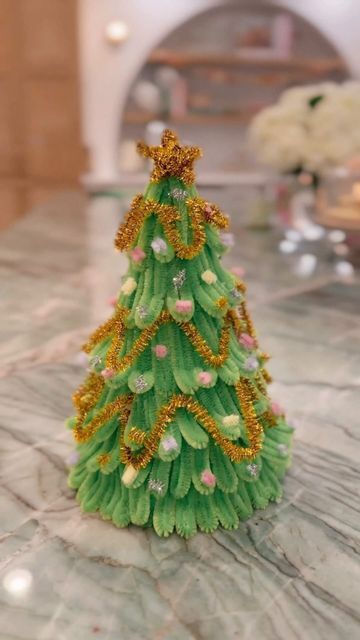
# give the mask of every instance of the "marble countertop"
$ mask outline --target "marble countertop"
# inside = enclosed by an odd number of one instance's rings
[[[126,267],[126,258],[112,250],[112,240],[124,205],[117,198],[101,197],[88,201],[79,193],[65,193],[28,216],[0,238],[1,320],[0,384],[1,404],[1,520],[0,639],[5,640],[228,640],[354,640],[360,637],[359,538],[360,521],[359,478],[359,358],[358,282],[338,283],[331,268],[324,266],[310,279],[301,280],[293,274],[291,258],[278,254],[272,235],[242,231],[236,219],[233,224],[238,242],[228,262],[245,266],[251,307],[263,348],[272,353],[273,397],[284,405],[296,430],[293,466],[285,481],[285,499],[242,525],[238,531],[199,535],[187,542],[173,534],[168,540],[134,527],[122,531],[92,515],[82,515],[66,483],[67,463],[72,448],[71,435],[64,429],[64,420],[71,412],[71,393],[85,375],[78,349],[87,333],[111,312],[106,300],[118,289],[119,280]]]

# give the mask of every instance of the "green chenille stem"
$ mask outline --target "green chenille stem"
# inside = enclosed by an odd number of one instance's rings
[[[69,474],[69,485],[75,489],[82,509],[87,512],[99,511],[102,517],[111,521],[119,528],[132,524],[143,527],[153,527],[158,536],[167,536],[174,532],[188,539],[199,530],[209,533],[220,527],[234,530],[240,521],[250,518],[254,509],[263,509],[272,501],[278,501],[282,495],[282,479],[289,465],[292,430],[281,416],[273,427],[263,419],[264,435],[261,451],[253,461],[232,462],[188,410],[179,409],[160,440],[156,453],[146,467],[140,470],[130,486],[121,483],[125,467],[120,458],[120,435],[134,452],[142,449],[129,438],[131,428],[135,426],[149,434],[159,411],[176,393],[190,394],[215,419],[222,434],[240,446],[249,446],[244,417],[234,387],[240,376],[251,379],[255,395],[254,405],[258,418],[270,410],[270,400],[257,386],[255,374],[245,369],[249,352],[240,343],[231,328],[228,359],[219,367],[211,367],[194,348],[179,324],[181,317],[175,309],[176,299],[193,300],[193,311],[185,320],[191,320],[214,354],[218,351],[220,334],[224,324],[224,312],[215,304],[219,298],[226,298],[233,309],[240,302],[230,294],[236,283],[233,275],[222,266],[220,257],[225,250],[216,228],[206,223],[206,245],[192,260],[179,259],[170,245],[163,255],[155,254],[150,244],[157,236],[167,241],[165,231],[155,214],[147,217],[134,244],[141,247],[146,255],[141,263],[130,262],[125,279],[130,276],[136,280],[138,288],[130,295],[119,294],[119,304],[128,310],[126,333],[118,355],[119,362],[128,353],[145,328],[153,323],[163,311],[169,311],[174,321],[159,327],[151,341],[128,368],[105,382],[105,387],[85,421],[85,426],[109,403],[135,389],[135,380],[140,373],[149,381],[149,388],[143,393],[135,393],[128,422],[122,435],[118,416],[109,419],[89,440],[78,445],[79,460]],[[181,216],[177,227],[185,244],[192,241],[191,223],[185,201],[175,199],[169,194],[174,189],[185,189],[189,197],[197,197],[196,187],[185,185],[179,178],[168,178],[156,183],[150,183],[145,192],[145,198],[176,206]],[[94,349],[91,355],[99,355],[103,362],[96,366],[98,373],[102,370],[112,339],[106,336]],[[197,375],[202,371],[210,371],[213,375],[211,386],[201,386]],[[172,279],[184,268],[186,272],[186,282],[177,292]],[[210,285],[203,281],[201,275],[206,269],[216,273],[217,281]],[[169,354],[163,359],[157,358],[153,348],[158,344],[166,345]],[[209,486],[201,480],[204,470],[216,475],[216,484]],[[237,414],[237,424],[223,425],[223,417]],[[142,306],[147,308],[147,316],[142,318],[138,309]],[[256,473],[251,473],[250,463],[256,466]]]

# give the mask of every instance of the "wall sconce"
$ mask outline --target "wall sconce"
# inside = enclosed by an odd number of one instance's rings
[[[105,32],[105,37],[108,43],[112,45],[118,45],[124,42],[128,37],[129,33],[129,29],[126,23],[120,20],[113,20],[106,25]]]

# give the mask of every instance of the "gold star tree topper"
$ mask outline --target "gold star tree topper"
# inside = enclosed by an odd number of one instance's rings
[[[202,156],[201,148],[189,146],[181,146],[177,135],[169,129],[165,129],[162,135],[160,146],[149,146],[142,142],[139,143],[137,147],[140,154],[147,158],[151,158],[154,162],[154,167],[151,176],[151,181],[158,182],[163,178],[172,176],[180,178],[186,184],[190,184],[194,182],[195,178],[195,173],[193,167],[193,162]]]

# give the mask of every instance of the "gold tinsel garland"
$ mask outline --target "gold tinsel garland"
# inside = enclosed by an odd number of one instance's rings
[[[221,298],[220,296],[216,302],[216,307],[219,309],[226,309],[224,308],[228,307],[228,300],[226,297],[222,296]]]
[[[233,326],[238,336],[243,330],[241,322],[244,322],[246,331],[254,340],[256,348],[258,344],[253,323],[245,301],[245,300],[240,303],[240,309],[241,319],[237,314],[235,310],[231,310]],[[266,384],[270,384],[272,381],[272,377],[264,366],[260,371]],[[263,395],[267,396],[266,390],[258,374],[256,378],[260,389]],[[244,283],[238,281],[237,287],[244,295],[246,291],[246,287]],[[266,353],[261,351],[261,357],[263,360],[267,360],[271,357]]]
[[[100,467],[102,468],[106,466],[109,462],[111,459],[111,454],[109,453],[104,453],[97,456],[97,461]]]
[[[89,412],[96,404],[100,396],[105,384],[104,379],[96,373],[90,373],[83,383],[72,396],[73,403],[77,411],[77,423],[82,424]]]
[[[236,288],[238,291],[244,295],[246,295],[245,294],[247,290],[246,284],[242,281],[238,279],[237,281]]]
[[[246,329],[248,334],[254,339],[256,346],[257,346],[256,332],[255,331],[250,314],[249,314],[245,300],[240,303],[240,309],[242,318],[244,321],[246,325]]]
[[[190,322],[179,324],[180,327],[188,338],[199,355],[201,355],[207,364],[215,367],[219,367],[223,365],[228,357],[229,352],[230,330],[231,316],[228,314],[225,318],[224,325],[221,331],[220,336],[218,350],[218,354],[214,354],[211,350],[206,341],[199,333],[195,326]]]
[[[193,414],[196,419],[206,430],[232,461],[238,463],[244,460],[251,460],[260,452],[262,443],[263,429],[257,418],[252,402],[252,396],[249,383],[246,379],[240,379],[235,387],[245,424],[249,443],[248,447],[240,446],[229,440],[223,435],[212,416],[192,397],[184,395],[175,395],[166,406],[161,409],[155,423],[150,432],[146,433],[135,427],[130,430],[129,439],[143,446],[143,450],[139,453],[132,450],[121,441],[121,461],[125,464],[130,464],[136,468],[146,467],[156,452],[161,438],[164,434],[168,425],[173,421],[177,409],[183,408]]]
[[[269,385],[270,384],[271,384],[273,380],[272,377],[266,368],[262,368],[261,372],[263,376],[265,383]]]
[[[176,223],[181,219],[180,213],[175,206],[160,203],[151,199],[144,199],[142,195],[137,195],[134,199],[124,221],[120,226],[115,237],[115,247],[120,251],[129,250],[134,243],[145,219],[152,214],[157,215],[164,229],[165,236],[174,249],[177,256],[182,259],[193,259],[202,249],[206,240],[205,223],[209,222],[219,228],[224,229],[228,227],[228,220],[215,205],[211,205],[212,212],[210,219],[206,217],[205,210],[209,203],[200,198],[195,198],[185,201],[188,207],[192,231],[192,240],[190,244],[183,243]]]
[[[129,439],[143,446],[143,450],[139,453],[135,453],[124,442],[124,431],[129,416],[133,395],[122,396],[101,409],[93,419],[84,427],[84,417],[78,416],[74,429],[75,440],[79,443],[87,442],[94,434],[112,418],[119,414],[121,427],[120,450],[121,461],[125,464],[131,464],[136,468],[143,468],[148,464],[156,452],[161,438],[169,424],[173,421],[177,409],[183,408],[192,413],[198,422],[203,426],[231,460],[235,462],[254,458],[259,452],[261,448],[263,429],[257,418],[255,410],[253,406],[254,394],[249,381],[241,377],[235,386],[236,391],[246,428],[249,446],[244,448],[227,439],[221,432],[215,421],[203,406],[191,397],[181,394],[173,396],[169,403],[160,409],[155,423],[150,432],[146,433],[135,427],[130,430]],[[99,455],[97,459],[100,465],[106,464],[109,460],[104,453]]]
[[[84,425],[84,416],[78,415],[73,431],[76,442],[81,443],[87,442],[94,434],[112,418],[118,415],[122,416],[122,421],[125,425],[128,418],[133,397],[132,393],[120,397],[103,407],[91,421],[86,425]]]
[[[267,428],[274,428],[277,424],[277,419],[275,415],[270,411],[265,411],[261,416],[261,423],[266,424]]]
[[[134,198],[131,204],[130,209],[125,216],[125,220],[119,227],[114,240],[115,247],[120,250],[126,250],[130,248],[139,233],[145,218],[150,213],[147,213],[140,207],[143,200],[143,195],[139,194],[134,197]]]
[[[235,309],[232,309],[228,310],[227,314],[231,319],[232,325],[234,329],[236,335],[239,336],[243,332],[243,328],[244,328],[242,324],[241,319]]]
[[[185,201],[191,216],[192,213],[197,215],[199,219],[214,225],[216,227],[223,230],[227,229],[229,225],[229,220],[227,216],[223,214],[218,206],[199,197],[189,198]]]
[[[197,352],[209,366],[219,367],[223,365],[227,359],[229,354],[230,329],[232,325],[236,336],[241,332],[241,322],[234,310],[230,310],[226,313],[223,326],[221,330],[217,355],[213,352],[192,322],[176,322],[168,311],[162,311],[154,323],[143,330],[141,334],[134,342],[129,353],[124,356],[119,361],[118,354],[122,346],[124,334],[126,329],[125,321],[129,311],[123,307],[118,307],[114,317],[99,327],[89,338],[83,349],[88,354],[98,343],[108,337],[114,336],[106,356],[106,367],[116,372],[125,371],[148,346],[150,342],[160,327],[167,323],[175,322],[179,328],[187,337]]]
[[[118,354],[121,348],[126,327],[125,322],[130,310],[119,306],[116,311],[114,316],[95,330],[83,347],[85,353],[90,353],[98,343],[108,337],[113,337],[111,345],[108,350],[106,358],[106,367],[116,372],[125,371],[147,347],[159,328],[166,323],[175,322],[169,311],[162,311],[153,324],[145,328],[135,341],[129,353],[118,360]],[[242,317],[238,316],[237,312],[233,309],[228,310],[225,316],[224,326],[221,331],[219,342],[218,353],[213,353],[205,340],[192,322],[176,323],[188,338],[199,355],[203,357],[204,361],[211,366],[219,367],[223,365],[228,357],[229,350],[230,330],[231,325],[237,338],[244,329],[241,321],[244,321],[247,332],[254,337],[254,332],[250,317],[244,302],[240,304]],[[266,382],[271,382],[271,378],[268,372],[263,368],[262,372]],[[268,359],[268,354],[261,353],[262,359]]]
[[[83,347],[84,352],[90,353],[97,344],[108,337],[113,337],[112,342],[108,350],[106,358],[106,367],[116,372],[125,371],[147,347],[161,325],[174,321],[169,311],[163,311],[152,325],[146,327],[135,341],[129,353],[118,361],[118,354],[121,348],[126,327],[125,323],[129,310],[123,307],[118,307],[114,316],[95,330]],[[218,367],[222,366],[228,358],[229,353],[230,327],[232,326],[237,338],[244,329],[242,322],[245,321],[245,329],[249,332],[249,315],[246,310],[246,318],[240,318],[235,310],[227,310],[223,327],[220,335],[218,353],[213,353],[205,340],[191,322],[176,323],[188,338],[199,355],[203,357],[204,361],[211,366]],[[267,396],[266,389],[261,378],[260,373],[267,384],[271,384],[272,378],[264,366],[256,377],[257,384],[262,394]],[[261,358],[266,360],[270,357],[265,353],[261,353]]]
[[[87,341],[82,347],[82,349],[84,352],[89,354],[95,346],[107,338],[113,335],[115,331],[115,326],[118,321],[120,316],[119,308],[117,308],[115,315],[105,322],[99,326],[96,330],[92,332]]]
[[[186,246],[181,239],[180,233],[177,228],[176,223],[172,218],[160,212],[159,218],[164,228],[165,235],[169,243],[173,248],[178,258],[192,260],[202,249],[205,243],[206,239],[205,227],[202,218],[199,213],[194,211],[191,216],[192,242]]]

